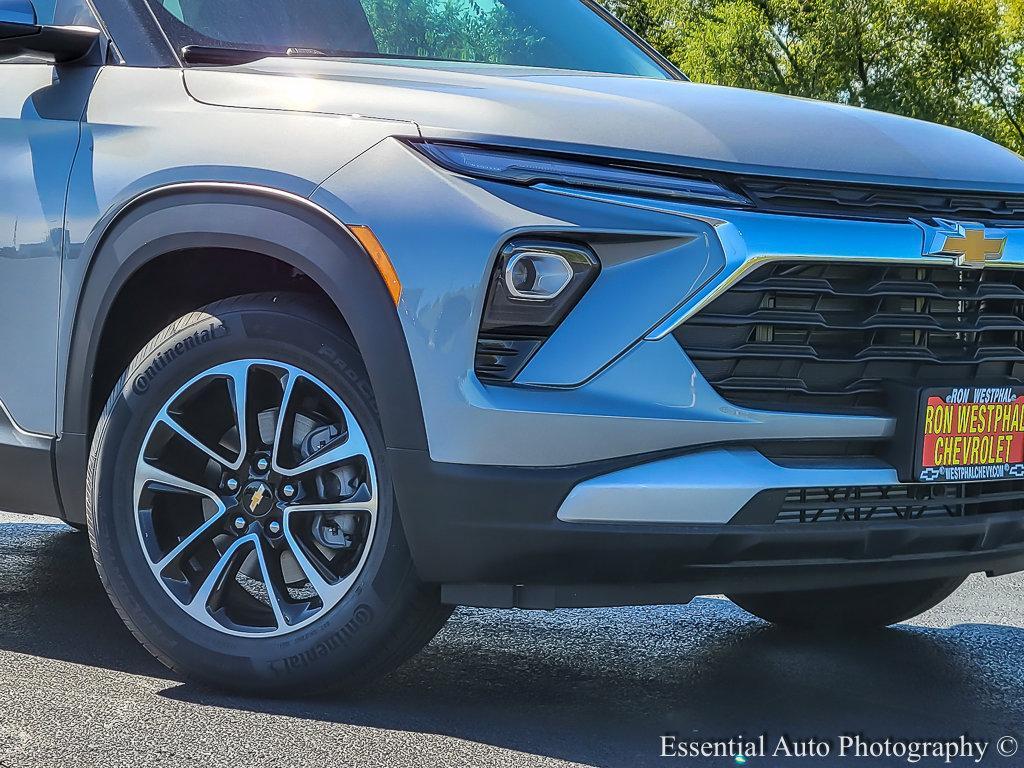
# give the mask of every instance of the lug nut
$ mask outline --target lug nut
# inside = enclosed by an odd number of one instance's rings
[[[234,525],[235,529],[241,531],[246,527],[246,521],[243,517],[239,516],[234,521]]]
[[[239,481],[234,478],[229,478],[226,482],[226,486],[229,491],[233,492],[237,491],[239,485]]]
[[[277,521],[273,521],[269,523],[268,529],[272,535],[278,535],[281,531],[281,524]]]
[[[269,467],[269,461],[264,457],[262,457],[257,460],[256,465],[257,470],[261,472],[265,472]]]
[[[286,498],[290,498],[294,496],[296,491],[295,487],[290,484],[285,484],[282,488],[282,493]]]

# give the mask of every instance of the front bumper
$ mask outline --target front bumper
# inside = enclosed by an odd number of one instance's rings
[[[699,594],[806,590],[965,575],[976,572],[998,575],[1024,570],[1024,513],[1017,511],[957,518],[785,525],[743,523],[697,524],[566,522],[554,513],[585,475],[609,470],[609,466],[530,470],[438,464],[417,451],[390,451],[391,466],[400,481],[397,492],[407,535],[421,578],[443,584],[443,598],[450,603],[491,607],[550,608],[682,603]]]
[[[765,489],[817,486],[893,485],[899,482],[894,467],[819,454],[817,466],[786,465],[769,460],[767,446],[815,442],[880,444],[893,439],[896,420],[884,416],[767,411],[740,407],[721,398],[683,351],[671,332],[758,265],[779,260],[925,265],[949,264],[948,258],[923,256],[923,233],[916,225],[722,210],[554,189],[528,189],[454,176],[431,165],[397,142],[385,142],[339,171],[313,197],[348,223],[369,225],[389,253],[405,289],[398,309],[416,375],[429,453],[391,444],[391,462],[406,532],[421,578],[444,585],[446,600],[465,604],[543,606],[682,601],[707,592],[800,589],[1024,569],[1024,510],[949,519],[828,523],[807,527],[753,524],[736,517],[751,499]],[[508,239],[525,235],[584,240],[600,256],[603,272],[584,298],[509,387],[483,385],[474,374],[474,355],[486,288],[499,252]],[[1024,230],[1010,232],[1002,267],[1024,268]]]

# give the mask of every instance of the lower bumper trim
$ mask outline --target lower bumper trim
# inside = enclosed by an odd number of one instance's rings
[[[456,604],[542,608],[687,602],[692,596],[727,592],[784,591],[946,577],[981,572],[1001,574],[1024,570],[1024,509],[944,518],[826,522],[810,524],[677,524],[565,522],[555,515],[570,491],[586,480],[623,468],[603,465],[548,470],[444,465],[431,462],[424,452],[389,451],[403,526],[419,576],[423,581],[444,585],[445,599]]]
[[[802,591],[818,587],[831,589],[848,587],[878,585],[881,591],[887,584],[967,575],[978,572],[994,577],[1024,571],[1024,548],[1015,553],[994,557],[990,555],[959,555],[940,560],[931,559],[914,562],[901,562],[897,567],[888,561],[838,565],[834,564],[768,563],[745,566],[727,566],[696,568],[690,571],[686,581],[662,583],[513,584],[444,584],[440,590],[444,604],[486,608],[540,610],[657,605],[683,605],[700,595]]]
[[[588,480],[574,487],[556,513],[560,520],[571,523],[599,522],[603,523],[726,524],[753,499],[765,491],[795,487],[844,486],[887,486],[899,483],[895,468],[884,466],[857,466],[857,462],[847,462],[846,466],[785,467],[774,463],[752,448],[726,447],[705,450],[634,466]]]

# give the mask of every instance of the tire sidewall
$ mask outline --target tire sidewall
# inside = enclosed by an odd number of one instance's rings
[[[165,330],[133,362],[115,390],[100,422],[90,459],[88,498],[89,525],[100,571],[116,605],[147,646],[171,666],[206,681],[247,689],[323,687],[324,682],[355,673],[386,638],[390,615],[404,599],[394,591],[409,583],[410,557],[399,522],[376,405],[357,351],[329,322],[299,302],[256,300],[236,302],[226,311],[192,313]],[[190,379],[218,364],[245,359],[266,359],[291,364],[319,378],[348,405],[368,438],[377,473],[378,514],[373,542],[354,587],[338,605],[307,627],[279,637],[247,638],[222,633],[193,619],[174,602],[153,575],[137,532],[133,495],[136,462],[149,427],[163,405]]]

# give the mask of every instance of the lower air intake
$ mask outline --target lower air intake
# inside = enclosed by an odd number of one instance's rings
[[[785,492],[775,523],[794,524],[862,522],[962,517],[1003,512],[1024,512],[1024,482],[1005,482],[964,484],[845,487],[791,489]]]

